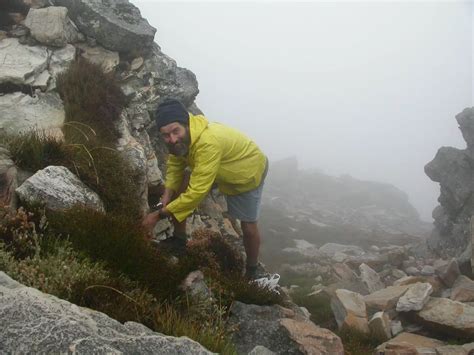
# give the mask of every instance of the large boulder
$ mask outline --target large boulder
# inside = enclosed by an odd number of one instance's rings
[[[463,275],[460,275],[454,284],[450,297],[452,300],[462,302],[474,302],[474,281]]]
[[[30,30],[31,36],[39,42],[43,44],[52,46],[63,47],[67,44],[77,41],[79,37],[79,34],[67,15],[68,11],[66,7],[46,7],[48,8],[30,9],[24,23]]]
[[[151,26],[141,15],[139,9],[132,4],[127,0],[54,0],[55,5],[67,7],[69,11],[69,15],[81,32],[92,38],[96,39],[99,44],[108,49],[114,51],[123,52],[140,51],[149,47],[153,42],[156,29]]]
[[[428,283],[416,283],[411,286],[405,294],[401,296],[397,303],[396,310],[397,312],[420,311],[428,301],[430,296],[433,291],[432,285]]]
[[[376,352],[377,355],[400,355],[437,354],[436,348],[446,345],[442,341],[411,333],[402,333],[377,347]]]
[[[331,300],[331,309],[332,309],[339,328],[351,329],[355,329],[363,333],[369,333],[369,329],[367,315],[366,307],[363,296],[357,293],[348,290],[340,289],[336,291],[334,296]]]
[[[474,338],[474,307],[463,303],[450,300],[446,298],[431,298],[421,311],[417,312],[417,315],[420,321],[428,327],[430,327],[436,331],[452,335],[457,337],[462,336],[472,339]]]
[[[363,263],[359,266],[360,276],[362,281],[366,286],[369,292],[371,293],[379,290],[384,288],[385,286],[381,280],[377,272],[364,263]]]
[[[159,353],[176,354],[212,354],[198,343],[185,337],[177,338],[156,333],[139,323],[129,322],[122,324],[99,312],[77,306],[51,295],[44,294],[35,289],[23,286],[10,278],[4,273],[0,272],[0,330],[2,337],[0,344],[0,353],[132,353],[155,354]]]
[[[33,130],[44,131],[48,134],[61,138],[63,137],[61,129],[65,119],[65,114],[63,104],[58,95],[53,93],[37,93],[34,97],[18,92],[13,93],[0,96],[0,133],[15,134]]]
[[[46,47],[38,46],[26,46],[19,43],[18,39],[14,38],[7,38],[0,41],[0,63],[3,63],[0,67],[0,84],[31,85],[47,68],[49,55]]]
[[[248,353],[258,345],[263,346],[277,354],[344,354],[343,346],[340,338],[330,331],[317,326],[302,315],[294,312],[295,311],[277,305],[271,306],[265,306],[249,305],[239,302],[234,302],[230,311],[229,325],[238,329],[233,335],[233,341],[236,347],[237,353],[242,354]]]
[[[388,310],[395,308],[399,300],[408,289],[411,285],[405,285],[401,286],[390,286],[381,290],[372,293],[368,295],[364,296],[364,300],[369,310],[381,311]]]
[[[50,166],[37,172],[23,183],[16,191],[21,200],[29,202],[37,202],[44,203],[46,208],[53,210],[61,210],[69,208],[79,204],[99,211],[104,211],[104,206],[98,195],[89,188],[83,183],[72,173],[67,168],[60,166]]]

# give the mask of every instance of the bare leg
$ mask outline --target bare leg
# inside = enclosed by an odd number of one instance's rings
[[[260,235],[258,227],[257,222],[245,222],[241,221],[241,226],[243,234],[243,242],[245,250],[247,257],[247,265],[252,266],[257,265],[258,261],[259,250],[260,244]]]

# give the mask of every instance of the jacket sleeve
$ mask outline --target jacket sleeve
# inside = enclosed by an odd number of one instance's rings
[[[184,158],[175,156],[169,153],[168,159],[166,165],[166,172],[165,187],[171,189],[176,192],[179,188],[183,180],[184,175],[184,171],[186,167],[186,162]]]
[[[221,147],[214,141],[208,141],[195,152],[195,163],[190,177],[190,181],[187,190],[174,200],[167,205],[167,210],[174,215],[177,220],[181,222],[196,209],[200,202],[204,199],[214,183],[220,164],[222,152]]]

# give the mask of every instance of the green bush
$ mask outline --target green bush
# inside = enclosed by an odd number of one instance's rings
[[[119,85],[112,73],[105,74],[100,66],[83,59],[79,59],[73,62],[67,70],[57,76],[57,87],[64,104],[66,115],[66,123],[73,123],[65,126],[65,136],[67,141],[84,144],[88,147],[103,146],[113,147],[120,135],[114,123],[118,121],[122,110],[127,104],[126,97],[121,90]],[[90,127],[96,134],[90,135],[87,129],[82,127]]]

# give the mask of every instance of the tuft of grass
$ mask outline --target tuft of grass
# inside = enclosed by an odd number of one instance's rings
[[[291,295],[292,300],[299,306],[305,307],[311,314],[311,320],[316,324],[326,328],[330,328],[335,329],[337,325],[336,324],[333,312],[330,305],[330,298],[324,295],[320,295],[308,296],[311,291],[309,287],[300,287],[294,291]]]
[[[343,344],[346,355],[359,355],[374,354],[377,346],[380,345],[380,341],[370,335],[366,334],[354,329],[343,329],[334,332],[340,337]]]
[[[66,115],[66,123],[74,123],[71,125],[65,124],[64,130],[66,141],[92,146],[104,146],[113,147],[113,144],[120,136],[115,123],[119,120],[122,109],[127,105],[126,97],[121,90],[117,81],[112,73],[105,74],[101,67],[84,59],[78,59],[72,63],[67,70],[59,74],[57,78],[57,87],[64,104]],[[96,134],[92,135],[86,133],[85,127],[91,127]]]

